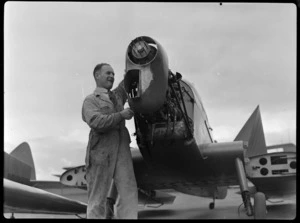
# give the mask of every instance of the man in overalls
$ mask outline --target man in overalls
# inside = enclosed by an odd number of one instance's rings
[[[105,218],[106,214],[106,202],[109,190],[113,179],[119,196],[116,206],[116,218],[125,219],[137,219],[138,201],[138,197],[137,186],[133,168],[132,159],[129,145],[131,141],[128,130],[125,126],[125,119],[128,120],[133,117],[133,111],[129,108],[124,109],[124,105],[127,99],[127,95],[124,89],[123,81],[112,91],[110,91],[114,82],[114,72],[112,68],[109,64],[103,63],[96,66],[93,73],[97,86],[93,94],[87,96],[83,102],[82,113],[82,119],[91,127],[85,160],[86,164],[86,175],[88,194],[87,218]]]

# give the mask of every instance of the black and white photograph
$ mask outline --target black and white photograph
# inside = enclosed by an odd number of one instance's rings
[[[292,3],[192,2],[38,2],[7,1],[4,5],[4,125],[3,219],[248,219],[294,220],[296,216],[296,131],[297,41],[297,5]]]

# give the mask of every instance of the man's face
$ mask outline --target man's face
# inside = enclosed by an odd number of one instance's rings
[[[101,87],[105,88],[109,90],[112,88],[114,81],[114,72],[111,66],[109,65],[103,65],[101,69],[97,71],[95,76],[97,81],[98,86]]]

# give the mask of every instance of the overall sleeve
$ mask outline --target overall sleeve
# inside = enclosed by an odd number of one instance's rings
[[[117,86],[114,90],[115,94],[119,94],[118,95],[122,100],[123,105],[125,104],[128,98],[127,94],[125,90],[124,84],[124,80],[122,80],[118,86],[118,88]]]
[[[121,112],[118,112],[110,114],[103,114],[103,111],[100,110],[102,109],[98,107],[97,103],[93,98],[89,97],[88,97],[84,100],[82,110],[82,118],[90,127],[91,128],[98,132],[103,133],[115,128],[119,128],[119,123],[124,120],[124,119],[120,113]]]

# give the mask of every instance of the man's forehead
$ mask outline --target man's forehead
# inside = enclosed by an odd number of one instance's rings
[[[113,68],[109,65],[103,65],[101,70],[104,72],[109,71],[113,71]]]

